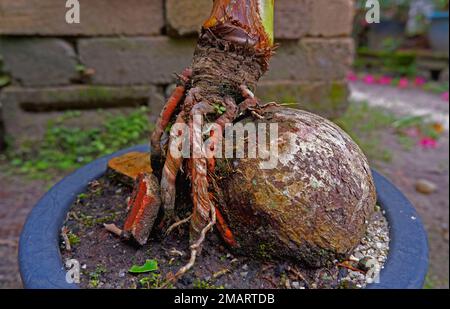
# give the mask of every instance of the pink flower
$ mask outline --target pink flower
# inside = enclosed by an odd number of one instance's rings
[[[424,137],[426,138],[422,138],[419,143],[420,146],[425,149],[433,149],[437,148],[437,144],[436,140],[433,139],[429,137]]]
[[[444,92],[441,96],[441,98],[445,101],[449,101],[449,92],[447,91],[448,92]]]
[[[416,77],[414,83],[416,87],[423,87],[421,86],[425,85],[426,81],[423,77]]]
[[[363,80],[364,83],[368,84],[372,84],[376,83],[376,81],[375,77],[369,74],[370,75],[366,75]]]
[[[353,72],[349,72],[347,76],[347,80],[353,82],[353,81],[357,81],[358,80],[358,76],[354,73]]]
[[[382,76],[378,81],[379,84],[382,85],[390,85],[392,82],[392,78],[388,76]]]
[[[401,78],[398,83],[398,87],[403,89],[408,87],[409,83],[408,79],[406,78]]]

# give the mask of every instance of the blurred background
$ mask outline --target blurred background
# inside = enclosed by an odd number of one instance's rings
[[[75,169],[98,157],[135,144],[145,143],[156,118],[173,86],[175,74],[190,64],[199,28],[210,12],[212,0],[79,0],[81,7],[81,24],[68,24],[65,19],[67,9],[61,0],[0,0],[0,288],[21,288],[16,259],[19,235],[26,216],[38,198],[57,181]],[[366,0],[276,0],[275,32],[279,47],[267,74],[260,83],[257,94],[263,101],[276,101],[314,112],[335,121],[357,141],[375,168],[390,178],[411,200],[422,217],[429,235],[431,264],[425,288],[449,288],[449,157],[448,0],[380,0],[380,23],[369,23]]]

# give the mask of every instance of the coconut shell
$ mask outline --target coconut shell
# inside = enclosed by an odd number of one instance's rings
[[[375,187],[367,159],[355,142],[342,130],[330,121],[305,111],[283,108],[276,108],[266,113],[261,121],[251,118],[243,119],[242,124],[254,120],[257,124],[266,123],[278,123],[278,162],[275,169],[262,169],[260,165],[262,159],[219,159],[216,166],[218,206],[237,240],[236,250],[248,255],[265,259],[280,257],[302,262],[315,267],[323,266],[337,258],[344,258],[358,245],[363,236],[376,204]]]

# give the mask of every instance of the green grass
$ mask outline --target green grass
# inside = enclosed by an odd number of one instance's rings
[[[64,124],[66,120],[84,116],[79,112],[69,112],[49,123],[42,141],[28,143],[20,149],[9,152],[7,156],[11,165],[20,173],[26,174],[34,178],[46,178],[53,171],[69,171],[84,165],[101,156],[112,153],[126,147],[146,142],[150,126],[148,120],[147,108],[141,108],[128,115],[110,116],[96,128],[88,129],[82,129],[78,127],[70,127]]]
[[[79,237],[75,234],[73,232],[69,232],[67,235],[71,246],[77,246],[81,241]]]
[[[6,72],[4,72],[3,63],[3,59],[1,55],[0,56],[0,89],[3,87],[7,86],[11,81],[11,79],[9,75],[8,76]]]
[[[381,145],[381,131],[393,128],[393,124],[397,119],[392,115],[380,108],[371,107],[366,103],[353,103],[352,101],[346,113],[335,121],[340,127],[348,133],[361,148],[370,161],[391,161],[391,152]]]
[[[449,91],[449,83],[428,82],[429,83],[425,84],[424,89],[433,93],[437,94],[441,94]]]
[[[404,150],[409,151],[416,147],[421,138],[429,138],[438,141],[442,134],[442,125],[431,120],[426,116],[411,116],[397,117],[382,108],[372,107],[365,103],[358,103],[352,102],[346,113],[341,117],[334,121],[347,132],[360,147],[371,162],[375,164],[380,161],[390,162],[391,158],[391,150],[382,144],[381,139],[384,133],[395,134],[396,141]],[[409,135],[412,129],[417,136]]]
[[[107,271],[105,267],[102,265],[98,265],[95,270],[95,271],[90,273],[89,276],[89,286],[92,288],[96,288],[99,286],[101,277]]]
[[[428,274],[426,277],[423,289],[442,289],[442,288],[447,286],[448,288],[448,280],[444,281],[443,280],[439,280],[433,276],[429,273]]]
[[[196,289],[224,289],[224,286],[220,285],[220,286],[215,285],[210,282],[206,280],[204,280],[196,279],[193,284],[193,288]]]
[[[150,274],[140,279],[139,280],[140,287],[144,289],[158,289],[164,286],[169,289],[173,289],[174,287],[172,283],[166,283],[161,274],[151,273]]]
[[[417,71],[416,65],[417,61],[417,56],[414,52],[398,50],[398,42],[391,38],[384,41],[383,44],[383,50],[377,51],[370,50],[366,47],[358,48],[354,65],[356,69],[365,71],[366,69],[371,67],[376,68],[380,71],[380,73],[392,75],[399,77],[402,76],[406,76],[411,77],[416,75]]]

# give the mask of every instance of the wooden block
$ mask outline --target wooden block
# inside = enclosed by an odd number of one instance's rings
[[[150,154],[141,152],[131,152],[122,156],[111,159],[108,163],[108,167],[117,173],[121,174],[134,180],[136,180],[141,173],[146,173],[151,174],[152,170],[150,160]]]

